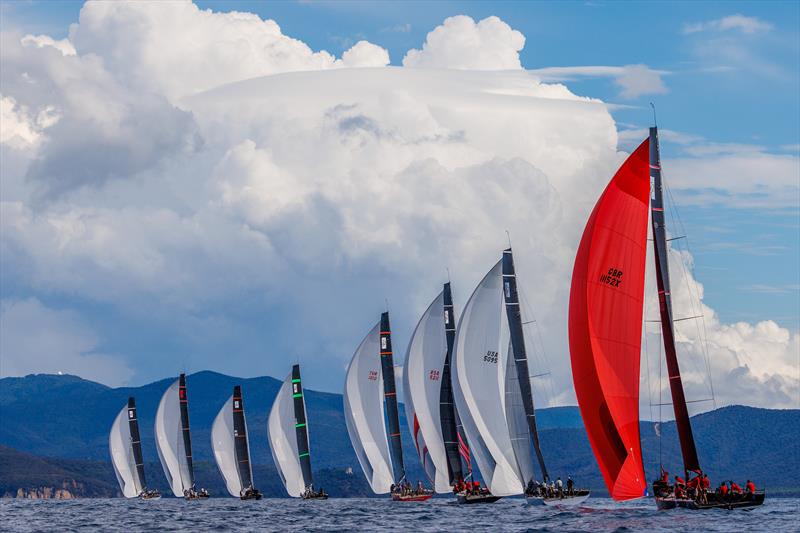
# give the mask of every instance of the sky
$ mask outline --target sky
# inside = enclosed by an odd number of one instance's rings
[[[414,324],[450,274],[459,307],[511,237],[526,292],[542,338],[542,358],[552,371],[545,403],[574,404],[566,346],[566,307],[574,252],[590,208],[626,154],[645,137],[655,103],[661,135],[664,176],[674,201],[670,228],[673,248],[677,316],[704,315],[704,327],[688,327],[679,334],[689,397],[710,396],[709,367],[717,402],[782,407],[800,407],[800,8],[795,2],[430,2],[96,2],[0,2],[1,45],[0,198],[0,376],[63,371],[113,385],[144,383],[180,372],[210,369],[241,376],[284,375],[290,362],[301,361],[310,388],[339,392],[349,356],[388,304],[398,347],[405,346]],[[646,354],[642,383],[652,399],[658,354]]]

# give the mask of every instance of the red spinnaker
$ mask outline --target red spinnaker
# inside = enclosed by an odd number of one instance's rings
[[[582,416],[594,453],[611,496],[618,501],[643,497],[647,486],[643,468],[639,427],[639,379],[649,195],[649,141],[645,140],[624,162],[599,199],[587,223],[578,249],[573,272],[569,310],[569,337],[573,380]]]

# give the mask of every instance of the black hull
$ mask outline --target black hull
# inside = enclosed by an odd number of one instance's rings
[[[694,500],[688,499],[678,499],[667,497],[666,498],[656,497],[656,503],[659,510],[669,510],[679,508],[693,510],[724,509],[728,510],[753,508],[763,504],[765,499],[765,491],[757,491],[752,495],[744,495],[740,497],[717,500],[714,494],[709,495],[708,503],[699,503]]]
[[[457,494],[457,504],[486,504],[493,503],[501,499],[501,496],[498,496],[490,494],[483,494],[473,495]]]
[[[326,494],[327,495],[318,496],[314,496],[302,497],[303,500],[326,500],[328,499],[328,495]]]
[[[248,494],[240,497],[241,500],[260,500],[262,497],[261,493],[256,493],[254,494]]]

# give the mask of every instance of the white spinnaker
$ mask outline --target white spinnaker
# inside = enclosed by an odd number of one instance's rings
[[[155,422],[155,434],[158,453],[165,475],[173,493],[177,497],[183,497],[185,489],[190,488],[189,476],[181,424],[179,389],[179,380],[176,380],[165,392],[161,399],[157,410]]]
[[[407,349],[403,378],[406,419],[421,462],[427,475],[433,484],[436,492],[448,494],[451,490],[447,466],[447,459],[441,425],[440,408],[441,378],[446,352],[446,340],[444,328],[444,308],[442,291],[424,312],[413,333]]]
[[[380,322],[378,322],[367,335],[356,350],[347,370],[344,393],[345,420],[350,439],[368,483],[376,494],[388,493],[393,482],[393,474],[388,444],[384,412],[383,381],[379,351]]]
[[[127,498],[133,498],[138,496],[142,490],[138,477],[132,448],[129,421],[129,411],[127,403],[118,414],[111,428],[109,439],[109,447],[116,476],[123,494]]]
[[[499,261],[479,283],[465,307],[458,325],[453,354],[453,377],[455,402],[473,455],[484,479],[491,492],[498,496],[522,494],[524,486],[511,440],[506,411],[506,374],[507,362],[506,351],[509,341],[509,336],[502,290],[502,261]]]
[[[270,412],[267,427],[272,456],[279,474],[289,495],[295,497],[300,497],[306,488],[301,469],[296,431],[296,421],[294,411],[294,402],[292,386],[292,376],[291,371],[278,392]]]
[[[213,452],[219,469],[225,481],[228,492],[235,497],[240,497],[243,488],[239,474],[236,456],[233,417],[233,396],[231,395],[222,407],[214,421],[211,434]]]

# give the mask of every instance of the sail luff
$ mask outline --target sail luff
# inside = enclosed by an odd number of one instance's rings
[[[464,479],[459,448],[458,432],[456,418],[456,412],[453,394],[451,366],[452,352],[455,338],[456,328],[455,316],[450,283],[444,283],[443,294],[443,317],[446,342],[446,352],[442,371],[440,395],[440,416],[442,432],[447,460],[448,478],[451,486]]]
[[[299,364],[292,366],[292,390],[295,419],[295,427],[297,443],[297,452],[301,467],[303,481],[306,488],[310,488],[313,483],[313,478],[310,457],[310,449],[303,389],[301,381]]]
[[[394,369],[390,324],[388,311],[381,314],[380,337],[380,357],[384,388],[384,398],[388,428],[387,434],[391,455],[394,481],[395,485],[405,478],[405,475],[403,460],[398,407]]]
[[[129,397],[128,402],[128,417],[131,439],[131,445],[138,478],[141,491],[146,488],[146,481],[144,469],[140,435],[136,410],[135,401],[134,397]]]
[[[181,430],[184,448],[185,457],[185,461],[184,465],[188,476],[188,480],[184,480],[185,488],[189,489],[194,488],[195,483],[194,479],[192,453],[188,407],[188,400],[186,382],[186,376],[182,373],[179,377],[179,395],[181,422]]]
[[[689,416],[680,372],[675,343],[667,246],[660,159],[657,127],[651,127],[649,156],[650,162],[650,175],[653,181],[652,186],[651,209],[654,254],[662,334],[666,358],[669,384],[685,470],[691,471],[700,469],[697,453]]]
[[[549,478],[540,445],[536,422],[527,356],[522,325],[520,306],[512,250],[509,248],[503,252],[503,271],[504,299],[514,359],[517,371],[517,375],[527,422],[536,456],[541,470],[543,480],[547,482]],[[531,480],[522,480],[526,483]]]
[[[232,411],[233,409],[233,421],[235,445],[235,453],[240,483],[243,489],[253,488],[252,473],[248,443],[248,437],[242,396],[241,387],[234,385]]]

